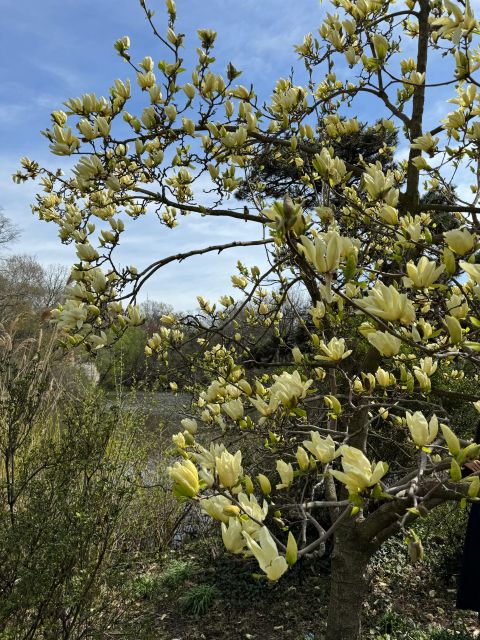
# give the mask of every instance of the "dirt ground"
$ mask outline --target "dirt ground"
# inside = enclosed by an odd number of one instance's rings
[[[309,565],[298,566],[289,572],[279,583],[271,584],[255,576],[256,564],[226,554],[214,536],[211,541],[205,539],[180,552],[171,552],[170,557],[162,559],[161,566],[151,566],[151,572],[161,575],[162,567],[179,560],[190,564],[192,570],[188,577],[170,585],[160,585],[157,591],[144,600],[137,602],[139,618],[148,618],[149,624],[135,637],[141,640],[322,640],[326,624],[329,579],[328,570],[328,559],[320,559]],[[455,638],[455,630],[461,640],[478,638],[480,634],[476,614],[455,611],[454,605],[456,589],[443,580],[430,574],[427,565],[402,565],[400,575],[395,571],[382,573],[375,569],[371,571],[370,593],[364,608],[364,640],[387,640],[418,638],[408,632],[409,628],[435,631],[448,630],[452,633],[441,638]],[[184,603],[185,596],[194,585],[210,585],[215,593],[207,612],[196,616]]]

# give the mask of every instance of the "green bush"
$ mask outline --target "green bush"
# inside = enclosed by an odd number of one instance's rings
[[[190,562],[182,560],[172,560],[167,566],[162,573],[162,582],[165,586],[175,588],[193,574],[193,564]]]
[[[145,573],[133,577],[130,583],[128,583],[126,590],[126,594],[135,600],[144,599],[156,599],[161,591],[162,582],[159,576],[152,573]]]
[[[424,550],[424,564],[428,567],[430,576],[436,580],[440,579],[445,585],[454,588],[456,587],[456,579],[460,570],[468,512],[468,508],[459,511],[457,504],[446,503],[432,510],[426,518],[421,518],[416,521],[412,528],[421,540]],[[404,535],[400,534],[389,539],[375,555],[372,562],[372,570],[381,574],[393,582],[408,581],[407,569],[409,565],[407,549]]]
[[[418,536],[422,539],[425,551],[425,561],[429,567],[431,573],[452,587],[456,587],[456,578],[460,570],[469,507],[460,510],[456,504],[447,503],[436,508],[426,518],[418,520],[414,528]]]
[[[187,613],[196,616],[204,615],[211,607],[217,595],[217,590],[214,586],[207,584],[200,584],[191,587],[180,599],[180,604],[183,610]]]
[[[142,442],[142,418],[137,414],[111,405],[95,388],[82,394],[59,388],[51,374],[52,345],[44,345],[38,338],[16,344],[10,335],[0,331],[0,548],[0,639],[5,640],[27,638],[75,640],[85,637],[99,637],[120,619],[125,622],[129,615],[128,597],[122,596],[122,587],[140,568],[134,560],[137,549],[147,546],[148,529],[153,520],[162,517],[162,511],[152,513],[166,491],[158,481],[150,491],[145,489],[143,479],[147,462],[146,448]],[[139,577],[135,598],[152,589]],[[151,509],[146,509],[148,492]]]

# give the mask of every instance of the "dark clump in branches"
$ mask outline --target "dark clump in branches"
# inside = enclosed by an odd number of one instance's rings
[[[308,143],[308,151],[297,150],[293,151],[289,146],[280,146],[276,144],[265,143],[253,159],[248,174],[235,194],[237,199],[252,202],[257,198],[260,190],[265,199],[282,199],[287,192],[295,200],[301,200],[305,209],[311,209],[320,204],[321,179],[313,188],[301,181],[302,171],[294,159],[300,157],[304,164],[309,164],[313,156],[321,150],[323,134],[321,130],[317,138]],[[393,169],[395,165],[393,157],[398,138],[397,130],[389,130],[381,120],[374,125],[360,124],[357,131],[345,134],[335,140],[332,145],[335,155],[343,160],[347,166],[356,166],[360,155],[366,164],[380,162],[384,171]],[[359,171],[353,171],[350,180],[350,185],[359,183]]]

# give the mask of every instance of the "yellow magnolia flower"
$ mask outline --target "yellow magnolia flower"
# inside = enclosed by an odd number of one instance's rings
[[[416,266],[412,261],[407,263],[406,267],[409,278],[405,278],[405,282],[406,286],[412,286],[419,289],[428,287],[434,283],[445,269],[444,264],[437,267],[435,262],[429,260],[424,256],[422,256]]]
[[[316,306],[309,309],[309,313],[312,317],[312,320],[316,328],[320,328],[321,325],[321,321],[325,315],[326,311],[324,303],[321,301],[317,301]]]
[[[387,332],[375,331],[368,333],[367,341],[378,350],[384,357],[391,357],[398,354],[401,346],[401,340]]]
[[[476,239],[475,235],[471,234],[467,229],[463,228],[464,229],[456,229],[444,232],[444,236],[449,248],[457,254],[462,256],[472,251],[476,244]]]
[[[175,106],[176,105],[168,105],[164,107],[164,109],[165,113],[171,122],[175,121],[175,120],[177,116],[177,110]]]
[[[450,297],[446,302],[447,308],[451,316],[452,316],[458,319],[463,319],[467,316],[469,308],[468,304],[464,296],[456,293],[452,293]]]
[[[312,164],[314,169],[326,180],[333,186],[341,182],[347,176],[347,170],[344,161],[334,155],[334,151],[332,147],[329,148],[323,147],[320,153],[315,154]]]
[[[230,504],[232,505],[227,505],[224,510],[225,514],[229,516],[229,517],[233,517],[235,518],[240,515],[241,510],[239,509],[241,508],[236,505]]]
[[[257,560],[261,569],[267,576],[269,580],[274,581],[278,580],[288,569],[288,565],[286,559],[278,554],[278,550],[276,544],[267,528],[263,526],[258,535],[258,543],[254,541],[252,537],[245,532],[243,534],[248,547]]]
[[[390,225],[396,225],[398,222],[398,211],[396,208],[386,204],[382,204],[378,212],[381,219],[385,222]]]
[[[350,238],[341,236],[335,229],[328,232],[320,234],[315,237],[313,241],[305,236],[300,237],[301,242],[297,246],[300,252],[304,254],[309,262],[316,268],[319,273],[331,273],[337,270],[343,260],[351,254],[356,255],[358,250],[353,242]]]
[[[87,272],[90,277],[93,288],[96,293],[101,293],[106,289],[107,285],[107,280],[104,274],[101,269],[97,268]]]
[[[302,205],[298,203],[294,203],[290,196],[286,195],[283,202],[276,201],[270,208],[263,209],[262,213],[270,222],[266,223],[272,230],[278,232],[283,236],[291,229],[297,236],[305,231],[305,220]]]
[[[233,455],[225,450],[220,456],[215,458],[215,465],[220,484],[226,488],[231,488],[238,484],[239,480],[239,476],[244,472],[241,465],[242,455],[241,451],[239,450]]]
[[[277,484],[277,489],[288,488],[292,484],[293,480],[294,471],[291,463],[287,463],[282,460],[277,460],[276,464],[276,468],[281,480],[281,484]]]
[[[465,261],[460,261],[459,266],[473,279],[475,283],[480,284],[480,265],[474,264],[469,263]]]
[[[195,93],[196,93],[194,85],[190,83],[186,83],[182,88],[185,94],[189,100],[191,100],[195,97]]]
[[[357,376],[354,381],[353,388],[354,393],[359,394],[360,394],[365,390],[361,381]]]
[[[184,460],[182,461],[177,461],[173,466],[168,469],[168,473],[174,482],[173,491],[177,497],[189,497],[191,498],[197,495],[200,489],[198,473],[197,469],[191,460]]]
[[[324,352],[325,356],[316,356],[316,360],[321,360],[340,361],[348,357],[352,352],[352,350],[346,350],[345,340],[342,338],[338,339],[332,337],[327,346],[322,339],[319,345],[323,352]]]
[[[248,381],[244,379],[240,379],[236,384],[239,389],[248,396],[252,395],[253,392],[251,386]]]
[[[380,199],[389,206],[394,207],[398,204],[399,190],[393,187],[394,183],[394,176],[392,172],[383,173],[380,163],[375,163],[368,166],[362,177],[365,189],[371,200],[375,200]]]
[[[412,71],[408,79],[409,83],[417,85],[421,85],[424,84],[425,80],[425,73],[423,72],[421,73],[416,71]]]
[[[299,467],[302,471],[306,471],[309,468],[310,464],[310,460],[308,454],[303,447],[299,446],[297,449],[296,456],[297,462],[299,466]]]
[[[388,41],[385,37],[380,34],[372,34],[372,42],[374,46],[376,55],[379,59],[383,59],[386,57],[389,47]]]
[[[379,385],[383,387],[387,387],[395,383],[395,377],[390,373],[379,367],[375,373],[375,377]]]
[[[335,396],[331,395],[325,395],[324,398],[324,402],[326,406],[333,410],[330,413],[336,417],[342,413],[342,407],[340,401]]]
[[[238,518],[230,517],[228,520],[228,527],[223,521],[221,525],[222,535],[222,539],[227,550],[233,553],[241,553],[245,547],[245,540],[242,534],[243,534],[242,524]]]
[[[238,420],[243,417],[244,413],[244,408],[241,400],[238,398],[225,403],[222,406],[223,411],[234,421]]]
[[[234,275],[235,276],[231,276],[232,285],[235,287],[243,290],[247,286],[248,282],[246,278],[242,276],[238,276]]]
[[[416,157],[412,160],[412,164],[419,170],[429,169],[430,167],[425,158],[421,155]]]
[[[185,418],[181,420],[181,424],[183,428],[191,434],[193,435],[197,432],[198,428],[197,421],[194,419]]]
[[[455,130],[461,128],[466,122],[465,118],[465,114],[463,110],[459,108],[459,110],[454,111],[447,114],[446,118],[442,120],[442,124],[444,124],[447,129],[451,129]]]
[[[59,328],[68,331],[72,329],[80,329],[86,320],[88,315],[88,310],[85,304],[77,300],[67,300],[65,304],[60,306],[52,311],[52,317]]]
[[[260,527],[258,523],[264,521],[268,513],[268,505],[265,500],[261,506],[253,494],[248,496],[242,492],[238,496],[238,502],[240,503],[243,514],[241,517],[242,527],[245,532],[255,537]]]
[[[357,303],[360,307],[373,316],[378,317],[386,321],[398,321],[403,324],[408,325],[415,321],[415,311],[413,306],[405,294],[401,294],[393,285],[387,286],[378,281],[365,298],[361,299]]]
[[[318,460],[324,464],[331,462],[335,456],[335,443],[330,435],[324,438],[316,431],[311,431],[310,436],[311,440],[303,441],[304,447],[310,451]]]
[[[422,236],[423,229],[426,225],[425,219],[421,216],[417,215],[413,217],[409,215],[401,217],[400,222],[402,232],[397,235],[398,239],[404,243],[406,247],[412,246],[410,242],[418,242]]]
[[[211,517],[216,520],[226,523],[228,523],[229,517],[225,512],[225,508],[231,505],[230,500],[224,496],[218,495],[220,496],[214,496],[200,500],[200,505],[201,509]]]
[[[240,509],[241,508],[236,505],[227,505],[224,510],[226,515],[230,517],[237,518],[237,515],[238,517],[240,513]]]
[[[433,361],[432,357],[429,356],[424,358],[420,359],[420,368],[424,373],[430,377],[435,373],[438,367],[438,363]]]
[[[259,305],[259,313],[263,315],[266,315],[269,311],[269,309],[268,304],[267,304],[263,302]]]
[[[200,466],[202,468],[209,471],[213,471],[215,468],[215,464],[216,458],[220,456],[226,449],[222,443],[219,444],[211,443],[209,450],[206,449],[200,445],[197,444],[196,447],[197,452],[193,456],[194,459]]]
[[[293,359],[296,364],[300,364],[302,361],[304,357],[301,351],[298,347],[294,347],[292,350],[292,355]]]
[[[312,380],[302,381],[301,377],[298,371],[294,371],[292,374],[285,372],[278,376],[270,389],[270,396],[271,398],[286,406],[290,405],[305,397],[308,389],[314,381]]]
[[[98,253],[92,246],[92,245],[87,242],[82,244],[77,242],[76,247],[76,252],[80,260],[87,262],[91,262],[99,257]]]
[[[264,418],[268,417],[276,411],[280,403],[278,399],[271,397],[268,403],[261,398],[257,397],[258,398],[250,398],[250,401],[260,414]]]
[[[477,476],[473,476],[468,491],[468,496],[472,498],[477,498],[480,490],[480,478]]]
[[[414,139],[414,143],[410,145],[412,149],[419,149],[426,152],[430,154],[434,153],[440,138],[433,138],[430,132]]]
[[[178,447],[182,449],[186,448],[186,441],[184,436],[182,432],[179,432],[179,433],[172,435],[172,442]]]
[[[346,445],[342,445],[337,452],[337,456],[341,454],[343,472],[335,470],[330,472],[334,477],[345,485],[350,493],[358,493],[378,483],[388,470],[386,463],[379,462],[375,465],[369,461],[367,457],[357,448]]]
[[[414,374],[420,386],[423,391],[430,392],[431,388],[431,383],[430,378],[427,376],[428,375],[418,368],[414,368]]]
[[[438,419],[434,413],[429,423],[421,411],[417,411],[413,414],[406,412],[406,420],[412,439],[417,446],[417,447],[422,448],[434,441],[438,433]]]
[[[250,476],[249,475],[245,475],[243,479],[243,483],[248,496],[254,493],[254,487],[253,482]]]
[[[452,344],[456,344],[462,341],[463,331],[459,320],[455,317],[447,315],[444,319],[445,319]]]
[[[195,125],[193,121],[191,119],[183,117],[182,122],[183,128],[187,134],[192,135],[195,133]]]

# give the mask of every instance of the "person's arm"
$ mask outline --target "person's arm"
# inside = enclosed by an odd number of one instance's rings
[[[465,462],[464,467],[468,469],[470,473],[465,474],[465,475],[469,475],[472,473],[476,474],[480,474],[480,460],[473,460],[475,461]]]

